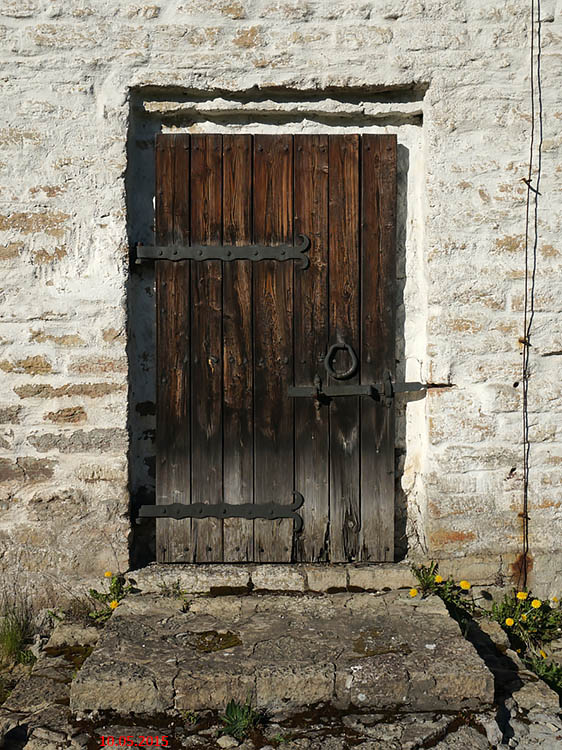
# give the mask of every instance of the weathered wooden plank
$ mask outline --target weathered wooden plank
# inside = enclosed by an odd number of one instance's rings
[[[355,135],[329,136],[329,285],[330,343],[346,343],[359,353],[359,231],[359,136]],[[334,398],[330,410],[330,560],[334,562],[355,560],[358,556],[360,523],[359,470],[360,447],[359,442],[359,397]],[[342,372],[349,367],[350,361],[348,354],[340,353],[335,359],[335,369]],[[358,374],[344,381],[349,384],[360,382]],[[339,382],[329,378],[329,384]]]
[[[396,135],[364,135],[362,141],[362,230],[361,289],[362,326],[361,349],[361,383],[382,382],[385,371],[395,374],[395,322],[394,308],[396,217]],[[387,561],[393,559],[394,547],[394,407],[387,408],[368,399],[363,399],[361,421],[361,559],[367,561]]]
[[[156,503],[190,503],[190,438],[188,426],[190,399],[189,357],[189,339],[190,291],[188,262],[158,261],[155,265],[157,323],[156,327],[157,355]],[[155,231],[157,241],[164,243],[189,240],[189,136],[159,135],[156,140],[156,192]],[[190,520],[157,519],[157,560],[165,562],[190,560],[192,553]]]
[[[223,374],[224,390],[223,421],[224,499],[225,503],[240,504],[253,502],[253,358],[252,335],[252,263],[249,259],[223,264]],[[252,192],[252,137],[248,135],[224,135],[223,140],[223,243],[242,246],[251,242]],[[253,559],[253,521],[237,518],[224,519],[224,562],[249,561]]]
[[[223,490],[222,461],[222,270],[220,261],[191,262],[192,315],[191,319],[192,389],[192,502],[215,503],[222,502]],[[191,238],[193,243],[220,244],[222,240],[222,184],[221,173],[222,151],[222,135],[198,135],[191,136]],[[222,519],[209,518],[192,521],[196,561],[221,561],[223,557]]]
[[[311,238],[310,265],[306,270],[294,269],[294,371],[295,385],[312,385],[317,372],[325,379],[323,363],[329,334],[328,327],[328,137],[324,135],[295,135],[294,140],[294,198],[295,234],[304,233]],[[296,559],[303,561],[322,561],[328,559],[329,521],[329,407],[325,405],[319,408],[311,398],[297,398],[295,402],[295,488],[304,495],[305,502],[300,511],[304,522],[303,530],[296,540]]]
[[[254,444],[255,466],[254,489],[256,503],[272,502],[287,503],[292,502],[293,480],[293,402],[287,396],[287,388],[293,376],[292,345],[293,269],[291,265],[269,260],[259,261],[254,268],[253,293],[254,319]],[[290,241],[293,235],[293,160],[292,137],[285,135],[256,135],[254,139],[254,174],[253,217],[254,241],[275,244]],[[292,553],[292,538],[293,524],[291,520],[258,520],[254,522],[254,554],[257,561],[290,561]]]

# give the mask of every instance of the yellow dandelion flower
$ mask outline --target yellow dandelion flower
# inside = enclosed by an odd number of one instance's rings
[[[505,619],[505,624],[510,627],[514,625],[514,620],[511,618],[509,617]]]
[[[553,597],[552,595],[551,600],[553,603],[558,603],[558,597],[554,596]]]
[[[443,581],[443,577],[440,575],[436,575],[434,579],[435,583],[442,583]]]
[[[113,610],[117,607],[119,606],[119,602],[116,600],[114,600],[109,603],[109,607]]]
[[[528,592],[521,591],[516,594],[517,599],[521,600],[522,601],[526,600],[528,596]]]
[[[418,595],[418,590],[415,588],[411,588],[409,592],[410,597],[414,597]]]
[[[539,652],[541,657],[544,659],[548,658],[547,657],[547,655],[545,651],[541,649]]]
[[[112,572],[110,571],[106,571],[104,574],[105,577],[108,578],[112,577]]]
[[[522,615],[521,613],[521,618],[522,622],[526,622],[527,620],[527,616],[524,612]]]
[[[460,588],[464,590],[468,590],[471,588],[471,584],[467,581],[465,580],[461,580],[459,584]]]
[[[541,601],[537,599],[535,599],[531,601],[531,606],[535,609],[539,608],[541,605]]]

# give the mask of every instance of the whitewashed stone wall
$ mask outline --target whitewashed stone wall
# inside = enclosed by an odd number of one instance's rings
[[[397,524],[399,555],[444,560],[443,566],[477,582],[509,574],[522,548],[521,384],[523,316],[525,199],[530,127],[529,80],[530,2],[519,0],[347,0],[167,0],[153,4],[33,0],[0,0],[1,123],[0,128],[0,267],[2,271],[0,350],[0,567],[8,576],[18,569],[39,589],[93,579],[106,569],[122,569],[151,560],[150,530],[130,525],[131,510],[149,498],[153,487],[154,373],[151,271],[129,266],[129,242],[149,239],[151,139],[156,130],[263,132],[270,129],[396,132],[401,145],[398,373],[453,387],[431,390],[424,400],[400,406],[399,413]],[[531,551],[536,586],[562,585],[562,532],[561,230],[562,7],[542,0],[544,137],[530,405],[531,438],[530,513]],[[279,110],[290,114],[276,125]]]

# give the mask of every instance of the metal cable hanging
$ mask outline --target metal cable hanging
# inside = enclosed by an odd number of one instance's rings
[[[525,230],[525,279],[524,302],[524,331],[521,340],[523,347],[522,378],[523,460],[523,508],[520,516],[523,522],[523,550],[519,586],[527,587],[529,540],[529,487],[530,465],[530,431],[528,405],[530,370],[531,335],[535,309],[534,305],[538,243],[538,217],[542,160],[543,128],[543,110],[541,76],[541,0],[531,0],[530,69],[531,126],[528,177],[523,179],[527,186]],[[538,115],[538,136],[536,169],[534,174],[535,124]],[[535,61],[535,34],[537,52]],[[531,242],[531,224],[533,225]],[[533,176],[536,182],[533,186]]]

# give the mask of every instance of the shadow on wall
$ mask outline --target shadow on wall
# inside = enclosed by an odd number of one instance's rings
[[[172,125],[185,131],[197,124],[221,133],[229,126],[272,130],[276,126],[283,126],[289,132],[298,132],[306,119],[306,132],[313,132],[315,122],[324,133],[330,127],[360,131],[365,127],[395,126],[405,124],[422,125],[421,111],[374,116],[358,115],[353,116],[323,112],[254,112],[250,114],[198,111],[197,104],[213,98],[208,94],[143,89],[131,92],[126,182],[128,235],[131,257],[128,285],[128,313],[129,325],[127,350],[129,363],[128,426],[130,434],[129,463],[130,508],[133,522],[141,505],[155,504],[156,361],[154,266],[149,263],[135,264],[135,243],[153,244],[154,204],[154,137],[166,126]],[[396,371],[397,381],[405,378],[404,291],[406,279],[406,256],[407,198],[410,161],[408,147],[398,144],[397,261],[396,308],[397,312]],[[232,100],[237,107],[248,101],[255,103],[264,100],[296,105],[304,99],[320,105],[327,97],[352,105],[368,101],[381,103],[381,109],[393,102],[420,102],[426,90],[402,89],[394,92],[301,92],[258,93],[253,96],[241,95]],[[408,549],[406,533],[407,498],[400,485],[406,442],[406,422],[405,401],[396,405],[396,423],[395,560],[403,559]],[[155,559],[155,519],[143,519],[140,524],[134,523],[129,561],[132,568],[142,567]],[[168,115],[157,107],[152,109],[145,104],[158,101],[172,104]]]

